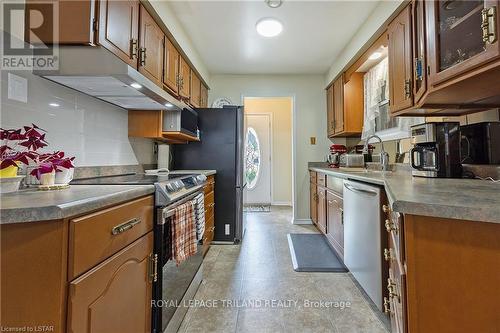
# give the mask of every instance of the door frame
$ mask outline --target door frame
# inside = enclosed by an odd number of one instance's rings
[[[299,224],[296,215],[297,199],[296,192],[297,194],[296,181],[297,174],[296,165],[297,154],[296,149],[296,131],[297,133],[296,124],[296,93],[288,93],[268,94],[259,92],[257,93],[241,93],[241,105],[244,106],[244,102],[245,98],[290,98],[292,103],[291,112],[292,129],[290,135],[291,136],[290,141],[292,144],[292,189],[291,187],[292,195],[292,212],[293,218],[291,222],[293,224]],[[278,205],[284,205],[284,203],[275,203]]]
[[[271,112],[253,113],[248,113],[244,112],[244,117],[249,115],[254,116],[267,116],[269,120],[269,155],[270,177],[270,205],[274,205],[275,202],[273,198],[274,192],[274,185],[273,181],[274,177],[273,158],[273,151],[274,153],[273,146],[273,115]],[[245,145],[246,143],[246,128],[245,130]],[[248,128],[248,121],[245,122]]]

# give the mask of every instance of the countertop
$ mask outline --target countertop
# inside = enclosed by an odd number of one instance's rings
[[[0,203],[1,207],[0,214],[1,218],[0,223],[3,224],[25,222],[44,221],[61,219],[75,216],[116,204],[129,200],[154,193],[155,189],[154,185],[73,185],[66,189],[51,191],[41,191],[33,188],[21,190],[17,192],[4,194],[0,195]]]
[[[310,170],[319,172],[345,179],[356,180],[379,185],[384,187],[393,210],[401,213],[454,219],[500,223],[500,183],[494,183],[490,181],[474,179],[455,179],[414,177],[408,172],[384,172],[378,171],[354,172],[343,169],[334,169],[325,167],[309,166]]]
[[[170,173],[175,174],[186,174],[195,173],[199,173],[203,174],[208,177],[208,176],[216,174],[216,170],[171,170]]]

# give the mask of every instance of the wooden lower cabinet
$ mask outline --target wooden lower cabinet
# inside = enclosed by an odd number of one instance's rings
[[[310,178],[310,218],[314,225],[317,225],[318,213],[318,206],[317,208],[318,202],[317,184],[316,181],[316,173],[314,172],[309,172],[311,173]]]
[[[326,205],[326,188],[323,187],[318,185],[317,188],[317,195],[318,199],[317,206],[317,223],[316,225],[320,232],[321,232],[326,235],[327,231],[327,226]]]
[[[211,175],[207,177],[207,183],[204,190],[205,200],[205,231],[203,237],[203,246],[202,248],[203,252],[203,256],[205,256],[209,249],[214,237],[215,229],[215,175]]]
[[[327,192],[327,206],[326,210],[327,220],[327,231],[326,235],[330,243],[342,260],[343,260],[344,248],[344,241],[343,208],[343,199],[338,195],[329,189]]]
[[[151,309],[152,287],[150,256],[153,250],[153,232],[149,233],[119,252],[96,267],[70,283],[68,293],[68,332],[119,332],[124,333],[149,332],[151,328]]]

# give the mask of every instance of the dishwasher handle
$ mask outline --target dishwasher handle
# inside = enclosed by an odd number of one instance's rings
[[[349,190],[356,193],[361,194],[372,196],[376,196],[378,192],[371,190],[357,188],[349,184],[345,183],[344,182],[344,187]]]

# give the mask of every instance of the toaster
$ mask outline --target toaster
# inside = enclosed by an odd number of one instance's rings
[[[364,156],[361,154],[342,154],[340,157],[340,166],[345,167],[364,167]]]

